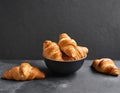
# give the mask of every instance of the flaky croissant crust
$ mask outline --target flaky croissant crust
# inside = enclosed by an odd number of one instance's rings
[[[86,56],[88,52],[88,49],[86,47],[78,46],[77,42],[73,39],[72,39],[65,33],[63,33],[59,36],[59,40],[58,44],[60,48],[62,51],[63,52],[69,57],[75,60],[78,60]]]
[[[43,55],[46,59],[47,58],[55,60],[62,61],[66,60],[64,61],[68,60],[66,61],[70,60],[68,61],[73,60],[78,60],[87,56],[88,50],[88,48],[87,47],[79,46],[78,46],[76,41],[69,36],[67,35],[69,34],[63,33],[59,35],[59,39],[58,43],[54,42],[53,42],[50,40],[45,40],[43,43]]]
[[[45,74],[36,67],[31,66],[28,62],[23,62],[23,64],[22,62],[20,66],[15,66],[11,68],[11,69],[4,72],[2,78],[6,79],[15,80],[30,80],[37,79],[41,79],[45,78]]]
[[[117,67],[112,59],[108,58],[100,58],[102,59],[97,59],[93,60],[92,67],[96,70],[102,73],[113,75],[118,76],[119,75],[119,71],[118,67]]]
[[[46,58],[57,60],[63,61],[62,56],[62,52],[60,50],[59,46],[57,45],[58,44],[49,40],[45,40],[43,44],[43,56]]]

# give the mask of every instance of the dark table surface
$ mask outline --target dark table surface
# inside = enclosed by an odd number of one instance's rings
[[[41,80],[23,81],[16,81],[0,79],[0,93],[119,93],[120,89],[120,76],[114,76],[106,75],[99,73],[98,73],[91,68],[92,60],[85,60],[85,61],[81,69],[80,69],[75,73],[68,76],[57,76],[53,74],[47,69],[46,65],[45,65],[43,60],[29,60],[30,64],[38,67],[43,71],[46,73],[46,78]],[[25,60],[0,60],[0,76],[2,76],[3,72],[8,69],[9,69],[13,66],[18,65]],[[120,62],[119,60],[115,60],[116,65],[120,68]]]

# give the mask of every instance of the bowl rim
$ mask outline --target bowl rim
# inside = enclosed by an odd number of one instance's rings
[[[47,58],[43,56],[44,59],[48,59],[48,60],[56,62],[67,63],[72,62],[70,63],[75,62],[86,59],[87,58],[87,54],[86,56],[80,59],[76,60],[67,60],[65,61],[55,60],[48,58]]]

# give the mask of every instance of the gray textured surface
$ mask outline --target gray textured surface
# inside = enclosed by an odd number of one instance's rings
[[[105,75],[98,73],[90,68],[92,61],[93,60],[86,60],[81,69],[74,74],[73,74],[69,76],[64,76],[59,77],[54,75],[49,72],[44,63],[44,61],[38,60],[29,60],[32,65],[37,66],[43,70],[46,74],[47,75],[45,79],[41,80],[23,81],[13,81],[0,79],[0,93],[119,93],[120,89],[120,76],[116,77],[107,75]],[[0,76],[2,75],[3,71],[12,67],[12,66],[20,64],[23,61],[19,60],[1,60],[0,63]],[[120,61],[115,61],[116,65],[120,68]]]
[[[119,54],[120,56],[120,46],[119,42],[120,38],[120,0],[11,0],[0,0],[0,59],[38,59],[42,58],[42,44],[44,40],[49,39],[53,41],[57,41],[58,39],[58,35],[63,32],[67,33],[79,43],[79,45],[83,45],[88,47],[90,51],[88,58],[89,59],[93,59],[97,57],[110,57],[116,59],[120,59]]]

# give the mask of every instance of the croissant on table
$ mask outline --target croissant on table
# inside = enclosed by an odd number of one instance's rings
[[[118,76],[119,75],[119,71],[118,67],[117,67],[112,59],[108,58],[103,58],[99,59],[95,59],[92,64],[92,67],[97,71],[102,73],[107,74]]]
[[[66,33],[62,33],[59,37],[59,40],[58,44],[62,52],[64,52],[70,59],[77,60],[82,58],[86,56],[88,52],[88,49],[86,47],[78,46],[76,41],[75,40],[70,38]]]
[[[57,45],[58,44],[49,40],[45,40],[43,44],[43,56],[46,58],[52,59],[56,60],[63,61],[62,56],[62,52],[60,50],[59,46]]]
[[[37,79],[41,79],[45,78],[45,74],[36,67],[31,66],[28,62],[23,62],[23,64],[22,62],[20,66],[15,66],[11,68],[11,69],[6,71],[3,73],[3,77],[2,78],[10,80],[30,80]]]

